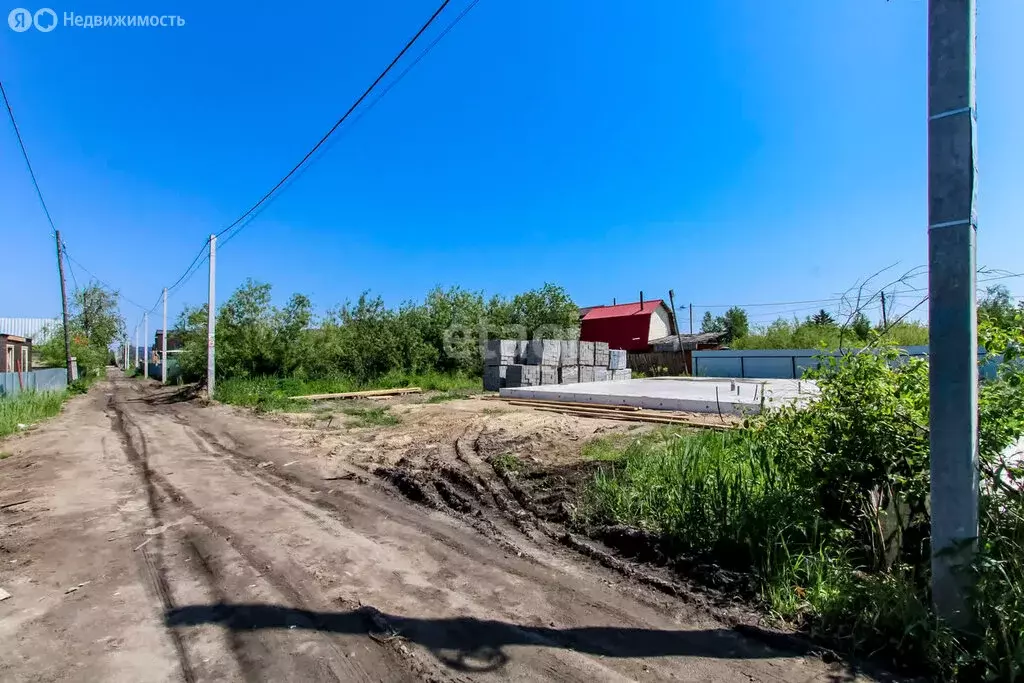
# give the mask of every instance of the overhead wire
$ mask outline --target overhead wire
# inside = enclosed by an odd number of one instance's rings
[[[377,96],[358,112],[351,122],[328,142],[321,153],[321,155],[330,149],[344,133],[350,130],[386,96],[395,86],[399,84],[412,69],[416,67],[457,24],[478,4],[480,0],[472,0],[426,47],[417,57],[413,60],[392,80],[384,86]],[[280,194],[279,192],[251,215],[230,235],[221,243],[221,247],[225,246],[263,212]],[[314,157],[310,163],[306,165],[282,187],[285,189],[304,174],[316,160]]]
[[[19,127],[15,118],[11,104],[1,81],[0,82],[0,91],[19,144],[23,157],[37,195],[53,234],[56,234],[56,228],[50,212],[43,196],[35,173],[33,168]]]
[[[451,0],[443,0],[434,12],[383,70],[346,111],[301,159],[268,191],[254,204],[226,227],[216,234],[218,238],[242,223],[276,193],[314,154],[348,118],[373,90],[387,75],[420,37],[433,23],[447,6]]]

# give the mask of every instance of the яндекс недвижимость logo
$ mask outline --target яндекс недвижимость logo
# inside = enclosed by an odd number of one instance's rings
[[[38,31],[46,33],[51,31],[57,26],[57,15],[55,11],[49,8],[44,8],[37,10],[34,14],[29,10],[22,8],[16,8],[11,10],[8,16],[8,23],[10,28],[17,32],[23,32],[34,26]]]

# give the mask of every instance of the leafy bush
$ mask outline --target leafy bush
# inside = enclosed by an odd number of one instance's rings
[[[423,304],[407,302],[396,309],[388,309],[380,298],[364,293],[354,302],[347,302],[314,322],[311,300],[298,293],[281,309],[271,305],[271,285],[249,281],[236,290],[217,312],[217,379],[266,377],[341,378],[361,384],[371,384],[392,374],[421,376],[432,372],[457,375],[479,375],[482,368],[480,341],[505,336],[521,338],[529,335],[560,336],[577,333],[578,309],[562,288],[549,284],[506,300],[497,296],[485,301],[483,294],[455,288],[431,290]],[[206,366],[206,307],[185,309],[176,326],[185,346],[179,359],[184,378],[191,381],[203,378]]]
[[[1024,468],[1002,455],[1024,431],[1024,391],[1017,349],[1024,347],[1024,317],[981,318],[982,343],[1005,359],[995,380],[983,382],[980,390],[981,534],[976,562],[968,569],[973,577],[974,631],[954,634],[932,612],[930,599],[928,373],[926,361],[898,358],[895,350],[828,359],[816,373],[821,396],[804,411],[786,407],[767,410],[734,435],[662,431],[639,437],[625,446],[611,442],[588,447],[591,458],[605,461],[583,497],[577,521],[585,525],[627,523],[655,532],[672,552],[705,556],[736,570],[753,570],[766,605],[781,618],[794,621],[854,652],[887,654],[895,664],[923,667],[937,677],[966,681],[1020,679],[1024,667]]]

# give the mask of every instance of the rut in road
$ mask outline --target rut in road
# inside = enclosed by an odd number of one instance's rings
[[[649,590],[566,549],[559,530],[526,509],[530,502],[507,481],[494,477],[475,446],[479,433],[470,430],[450,442],[465,468],[439,467],[436,479],[410,483],[423,491],[424,505],[414,505],[353,467],[349,478],[325,482],[306,455],[283,443],[277,424],[240,415],[231,409],[169,401],[167,390],[156,391],[115,380],[113,406],[130,455],[151,495],[154,520],[166,530],[144,546],[168,585],[164,609],[167,628],[178,636],[197,680],[209,679],[213,669],[247,680],[446,680],[485,677],[532,680],[823,680],[833,673],[818,659],[772,649],[743,637],[696,606]],[[181,596],[180,583],[201,579],[203,598]],[[483,506],[507,509],[505,515],[479,514]]]

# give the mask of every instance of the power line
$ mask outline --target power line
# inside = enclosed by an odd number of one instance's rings
[[[348,109],[288,173],[254,204],[225,228],[216,234],[218,238],[241,224],[273,195],[291,178],[347,119],[385,77],[449,4],[450,0],[444,0],[441,4],[385,68]],[[244,229],[245,225],[241,225],[236,233]]]
[[[8,114],[16,135],[26,165],[36,192],[44,212],[54,234],[56,233],[55,225],[42,194],[23,139],[15,118],[11,104],[0,80],[0,89]]]
[[[426,47],[423,51],[392,80],[387,84],[373,100],[363,108],[338,136],[334,136],[324,148],[323,152],[328,151],[341,135],[352,128],[368,113],[425,58],[442,39],[477,5],[480,0],[472,0]],[[273,202],[276,196],[266,202],[262,207],[247,218],[234,232],[221,242],[221,249],[225,246],[254,220]],[[305,166],[287,183],[286,187],[299,178],[312,166],[312,162]]]

